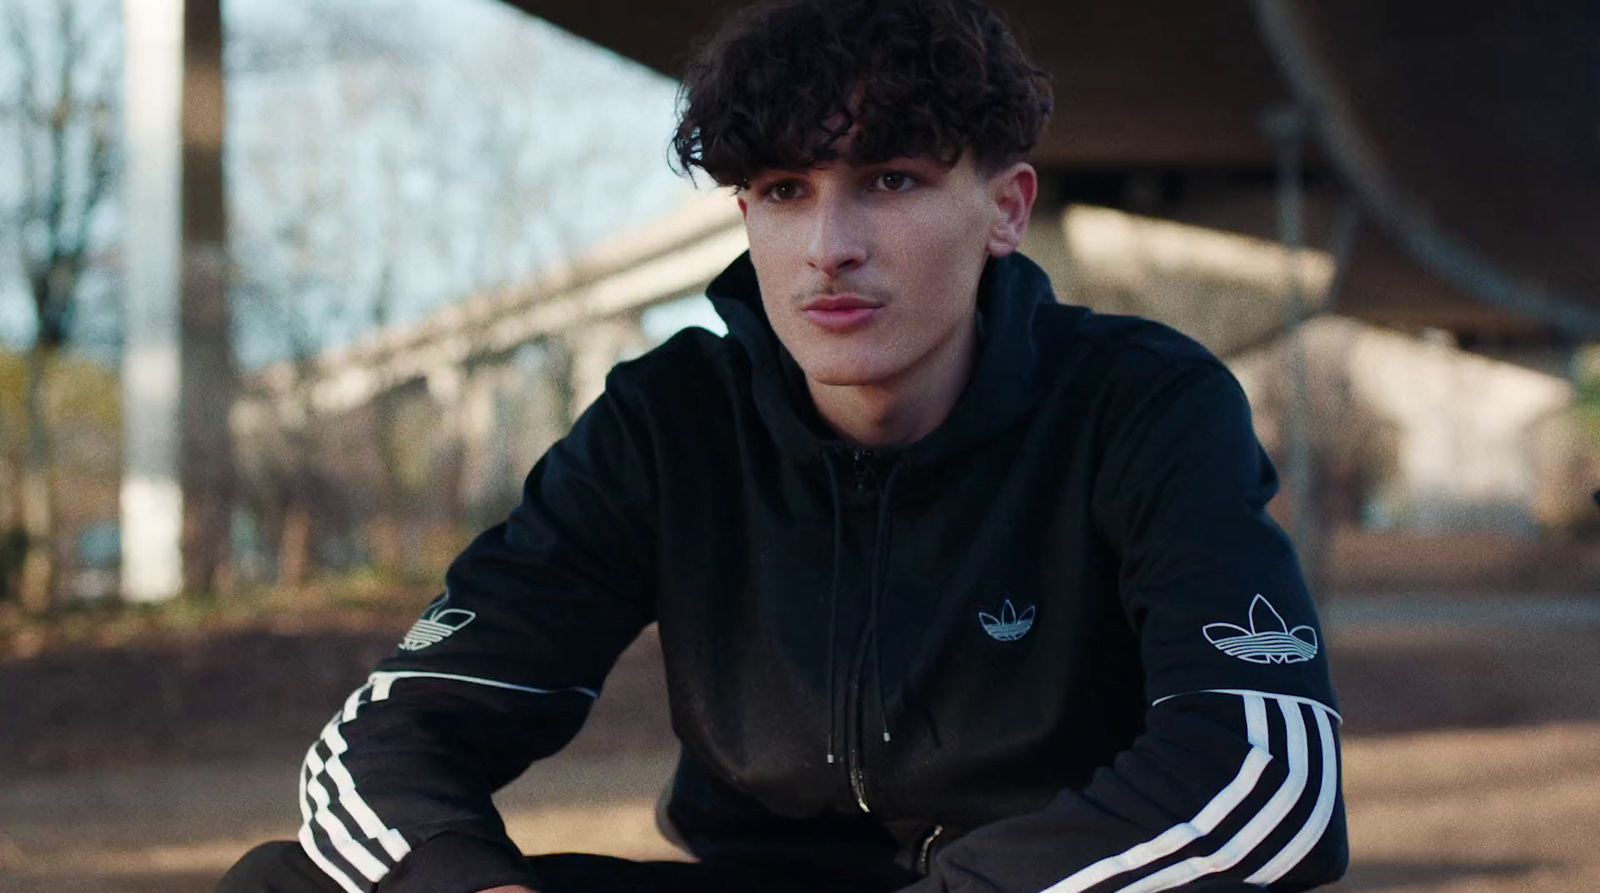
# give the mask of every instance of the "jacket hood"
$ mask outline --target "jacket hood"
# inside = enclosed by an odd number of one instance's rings
[[[978,285],[979,345],[972,376],[946,420],[925,438],[896,452],[900,461],[932,466],[1006,430],[1035,404],[1039,396],[1039,349],[1032,329],[1039,306],[1056,304],[1049,277],[1036,264],[1019,253],[988,259]],[[810,456],[842,444],[815,411],[798,364],[778,339],[766,315],[754,267],[747,250],[709,284],[706,294],[728,326],[730,338],[749,356],[752,372],[752,392],[759,411],[781,448],[798,456]]]

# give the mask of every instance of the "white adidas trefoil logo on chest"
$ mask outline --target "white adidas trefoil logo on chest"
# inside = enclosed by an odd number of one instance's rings
[[[1204,636],[1217,648],[1227,654],[1245,661],[1261,664],[1284,664],[1310,661],[1318,652],[1318,642],[1315,630],[1307,625],[1298,625],[1290,629],[1283,618],[1267,599],[1258,593],[1251,602],[1249,614],[1250,629],[1219,621],[1203,627]]]

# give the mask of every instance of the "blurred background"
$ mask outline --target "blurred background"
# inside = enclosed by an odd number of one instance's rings
[[[524,474],[602,387],[606,370],[692,324],[723,331],[702,290],[746,245],[732,199],[667,167],[678,75],[693,41],[737,5],[651,0],[0,0],[0,889],[23,891],[204,891],[252,842],[295,832],[295,773],[304,745],[435,594],[452,555],[515,504]],[[1059,108],[1034,158],[1043,188],[1024,251],[1048,269],[1063,301],[1168,321],[1222,355],[1245,385],[1285,486],[1271,509],[1295,538],[1322,609],[1343,710],[1354,891],[1600,890],[1600,448],[1600,9],[1588,2],[1087,2],[996,0],[1028,49],[1054,76]],[[655,638],[650,631],[625,655],[580,740],[501,794],[511,831],[525,848],[672,857],[652,825],[653,802],[675,759]]]

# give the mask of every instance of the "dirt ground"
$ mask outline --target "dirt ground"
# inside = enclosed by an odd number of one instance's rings
[[[404,618],[379,623],[302,619],[294,625],[251,621],[213,629],[140,634],[110,645],[58,644],[0,658],[0,890],[17,893],[205,893],[230,862],[256,841],[292,836],[298,824],[294,777],[306,742],[405,629]],[[1600,891],[1600,652],[1600,613],[1592,602],[1533,611],[1427,607],[1392,599],[1334,605],[1326,625],[1344,712],[1344,760],[1353,862],[1343,893],[1497,893],[1501,891]],[[674,858],[653,827],[652,804],[675,759],[655,639],[649,633],[623,657],[583,734],[566,751],[532,770],[498,797],[514,838],[529,851],[586,850],[635,857]]]

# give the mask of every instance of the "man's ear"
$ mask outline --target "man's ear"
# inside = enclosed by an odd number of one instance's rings
[[[989,179],[989,197],[994,210],[987,246],[990,256],[1000,257],[1015,252],[1022,242],[1037,194],[1038,182],[1036,170],[1027,162],[1017,162]]]
[[[748,207],[746,198],[743,190],[736,190],[734,193],[738,207],[740,211],[742,219],[747,221]]]

